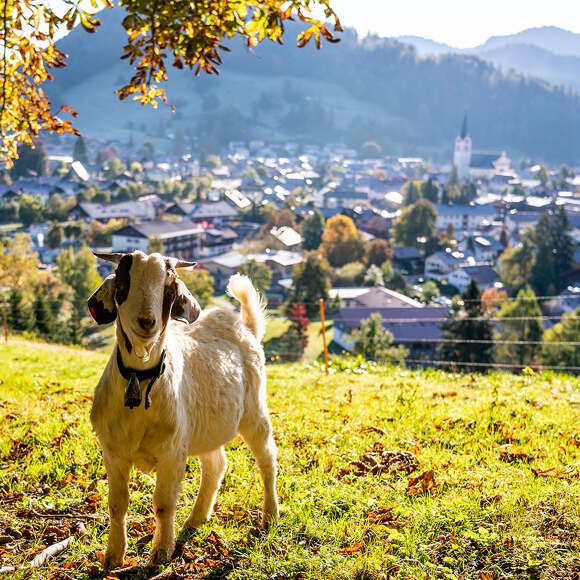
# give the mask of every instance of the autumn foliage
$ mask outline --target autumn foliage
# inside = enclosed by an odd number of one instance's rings
[[[343,29],[328,0],[195,0],[191,2],[175,2],[171,0],[126,0],[120,4],[127,13],[122,23],[127,32],[127,43],[120,52],[120,58],[127,59],[134,72],[130,80],[116,91],[121,99],[132,97],[143,104],[157,105],[159,99],[166,101],[164,89],[157,84],[167,79],[167,61],[179,69],[188,68],[198,74],[202,71],[217,75],[223,52],[229,50],[222,42],[240,35],[250,48],[267,39],[281,44],[286,21],[298,19],[306,25],[297,38],[297,46],[305,46],[312,38],[319,49],[323,38],[331,43],[339,41],[333,34]],[[63,113],[77,116],[70,106],[62,106],[60,111],[54,111],[42,87],[44,83],[53,79],[51,69],[66,67],[68,57],[54,45],[57,36],[79,24],[89,33],[94,33],[100,24],[95,13],[103,7],[114,8],[110,0],[91,0],[90,5],[72,0],[63,0],[57,4],[46,0],[4,0],[1,6],[0,43],[0,159],[9,163],[17,157],[19,143],[31,144],[41,131],[78,134],[70,120],[59,117]],[[312,15],[315,9],[322,9],[326,19],[333,23],[333,31],[329,30],[322,21]]]

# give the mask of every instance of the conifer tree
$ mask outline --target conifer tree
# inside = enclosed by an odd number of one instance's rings
[[[434,204],[437,204],[439,201],[439,196],[440,190],[438,184],[434,183],[432,178],[430,176],[427,181],[423,182],[421,185],[421,196],[429,201]]]
[[[501,329],[499,336],[499,358],[504,362],[519,366],[527,366],[536,361],[536,357],[541,352],[544,329],[540,318],[542,314],[537,301],[535,293],[529,285],[518,292],[516,300],[512,302],[505,302],[499,313]]]
[[[536,254],[532,269],[530,282],[537,295],[550,295],[555,291],[554,268],[554,255],[553,251],[554,245],[553,233],[553,228],[548,214],[544,213],[541,216],[536,227],[535,234],[535,240]]]
[[[24,304],[24,294],[21,288],[13,288],[10,292],[8,298],[8,312],[7,310],[8,326],[13,330],[21,332],[30,329],[32,322],[30,309]]]
[[[408,206],[416,203],[421,197],[419,189],[413,180],[411,180],[404,185],[402,189],[403,199],[403,205]]]
[[[485,365],[494,362],[493,327],[485,315],[482,305],[479,287],[476,281],[472,280],[461,297],[463,302],[459,310],[453,313],[450,318],[442,325],[443,339],[450,342],[443,342],[440,351],[441,360],[471,364],[459,367],[469,371],[482,370],[488,369]]]
[[[566,210],[561,206],[554,216],[552,230],[554,265],[554,276],[556,287],[556,291],[561,291],[566,285],[565,280],[565,276],[572,266],[575,248],[575,244],[570,234],[570,224]]]
[[[322,235],[324,231],[325,223],[324,217],[318,209],[315,209],[313,213],[304,220],[301,225],[301,232],[303,240],[302,245],[304,249],[309,251],[318,249],[322,241]]]
[[[319,309],[319,300],[322,298],[326,303],[328,300],[328,292],[330,285],[330,268],[328,262],[316,252],[311,252],[307,256],[305,261],[296,265],[293,271],[293,289],[290,298],[289,303],[302,303],[306,307],[307,315],[310,317],[315,316]]]
[[[33,330],[41,337],[48,340],[55,340],[57,333],[56,321],[50,307],[47,299],[43,293],[37,293],[32,306],[33,314]]]
[[[81,163],[86,166],[89,165],[89,157],[88,150],[85,139],[80,135],[75,142],[74,146],[73,155],[73,159]]]

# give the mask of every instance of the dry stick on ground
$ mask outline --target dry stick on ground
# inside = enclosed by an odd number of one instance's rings
[[[79,522],[75,533],[67,538],[59,542],[48,547],[35,557],[30,564],[28,568],[36,568],[42,566],[46,561],[65,550],[75,537],[82,537],[88,534],[84,523]]]

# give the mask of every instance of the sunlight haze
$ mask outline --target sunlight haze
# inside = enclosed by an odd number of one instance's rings
[[[526,1],[518,0],[489,0],[485,2],[479,2],[455,0],[409,0],[405,2],[391,2],[386,0],[333,0],[332,4],[344,25],[355,28],[363,35],[369,32],[385,36],[415,35],[463,48],[476,46],[486,41],[490,36],[512,34],[527,28],[543,26],[555,26],[580,33],[580,2],[568,0],[558,0],[548,3],[537,0]]]

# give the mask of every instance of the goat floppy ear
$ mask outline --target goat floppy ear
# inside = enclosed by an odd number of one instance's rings
[[[88,301],[88,305],[89,311],[93,319],[100,325],[109,323],[114,321],[117,316],[117,309],[113,298],[115,275],[113,273],[105,279],[103,283],[91,296]]]
[[[193,323],[199,317],[201,310],[199,303],[191,293],[183,281],[176,279],[177,289],[177,296],[174,301],[171,310],[171,317],[182,322]]]

